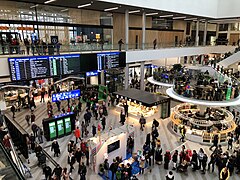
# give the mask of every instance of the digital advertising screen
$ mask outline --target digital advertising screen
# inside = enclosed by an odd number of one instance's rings
[[[49,125],[50,139],[53,139],[57,137],[56,126],[55,122],[50,122]]]
[[[107,153],[110,153],[120,148],[120,140],[117,141],[108,145],[108,148]]]
[[[98,70],[102,70],[115,68],[124,67],[126,66],[126,57],[125,52],[109,52],[107,53],[99,53],[97,54],[97,58]]]
[[[73,98],[79,98],[81,94],[80,91],[80,89],[76,89],[78,90],[66,91],[68,92],[62,92],[54,94],[52,94],[52,102],[62,101],[65,100]]]
[[[57,121],[57,127],[58,133],[58,137],[61,136],[65,135],[64,134],[64,124],[62,119],[58,120]]]
[[[98,72],[100,71],[96,70],[94,71],[92,71],[86,72],[86,77],[94,76],[98,76]]]
[[[65,130],[66,134],[73,132],[72,131],[71,125],[71,121],[70,117],[66,117],[68,118],[64,118],[65,126]]]

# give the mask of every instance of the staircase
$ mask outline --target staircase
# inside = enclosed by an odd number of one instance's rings
[[[231,65],[236,63],[240,62],[240,51],[236,52],[238,53],[235,53],[227,58],[218,63],[220,65],[224,67],[225,68],[226,68]]]

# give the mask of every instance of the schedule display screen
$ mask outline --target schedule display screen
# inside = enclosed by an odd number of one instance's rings
[[[77,98],[80,97],[80,89],[76,89],[78,90],[75,90],[64,92],[53,94],[52,95],[52,102],[60,101],[69,99],[73,98]]]
[[[10,58],[8,59],[10,70],[11,77],[12,81],[17,81],[31,79],[43,78],[55,76],[72,74],[76,74],[80,73],[80,55],[78,54],[72,54],[74,55],[70,55],[48,56],[37,56],[18,58]]]
[[[125,53],[117,52],[110,52],[108,53],[98,53],[97,56],[98,69],[100,70],[116,68],[123,67],[127,66],[126,65]]]

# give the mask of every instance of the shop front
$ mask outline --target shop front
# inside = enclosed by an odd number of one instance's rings
[[[124,105],[127,104],[128,106],[128,111],[129,115],[133,117],[138,119],[143,115],[146,119],[147,123],[152,121],[154,118],[157,119],[162,118],[162,119],[166,118],[170,116],[170,98],[169,98],[165,96],[158,95],[136,89],[131,88],[131,89],[114,92],[113,95],[115,95],[117,99],[117,111],[121,111],[121,109],[124,109]]]

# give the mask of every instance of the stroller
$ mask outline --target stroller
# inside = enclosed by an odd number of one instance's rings
[[[180,172],[187,173],[188,163],[185,159],[180,165],[179,163],[179,166],[177,168],[177,172]]]
[[[45,154],[41,152],[41,154],[40,152],[37,156],[38,160],[38,166],[42,167],[42,169],[45,165],[46,167],[46,155]]]

